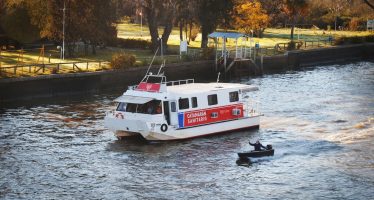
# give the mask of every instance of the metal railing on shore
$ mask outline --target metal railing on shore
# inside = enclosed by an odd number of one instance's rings
[[[0,69],[0,75],[10,75],[17,76],[15,75],[28,76],[46,74],[69,73],[80,72],[97,71],[102,70],[109,66],[109,62],[105,61],[89,61],[87,62],[77,62],[55,63],[33,64],[19,64],[12,66],[2,66]]]

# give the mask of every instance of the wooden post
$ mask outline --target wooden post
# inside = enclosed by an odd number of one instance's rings
[[[87,62],[86,68],[86,72],[87,70],[88,72],[89,62]]]
[[[57,74],[59,72],[60,64],[58,62],[57,67]]]

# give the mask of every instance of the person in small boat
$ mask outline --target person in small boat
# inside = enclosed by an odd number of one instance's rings
[[[255,143],[251,143],[249,140],[249,145],[254,146],[254,150],[257,151],[263,151],[261,150],[266,149],[266,147],[262,145],[259,141],[258,139]]]

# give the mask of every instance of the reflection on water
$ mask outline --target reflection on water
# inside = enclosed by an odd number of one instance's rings
[[[259,130],[246,131],[182,141],[150,143],[140,139],[119,142],[103,125],[103,118],[106,111],[113,108],[111,101],[123,91],[114,92],[68,100],[64,99],[55,99],[49,102],[0,109],[0,198],[13,199],[55,199],[59,198],[90,199],[183,199],[187,198],[212,199],[244,199],[257,197],[276,199],[328,199],[369,199],[373,197],[374,179],[374,112],[374,64],[369,62],[362,62],[350,64],[319,67],[279,74],[267,75],[259,78],[234,80],[234,82],[251,83],[259,85],[260,90],[254,93],[254,97],[261,99],[263,116]],[[275,149],[275,156],[254,159],[249,163],[237,163],[237,152],[249,150],[248,140],[253,141],[260,138],[264,144],[272,144]]]

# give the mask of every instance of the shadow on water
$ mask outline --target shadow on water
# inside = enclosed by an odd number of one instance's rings
[[[148,141],[141,137],[135,137],[129,138],[122,140],[116,140],[108,144],[106,149],[109,151],[126,153],[127,152],[141,152],[155,154],[170,152],[174,151],[174,152],[190,150],[197,151],[203,151],[207,154],[225,152],[233,149],[237,149],[240,145],[242,141],[247,141],[249,137],[259,134],[259,132],[256,128],[251,130],[214,135],[203,137],[184,140],[170,141]]]

